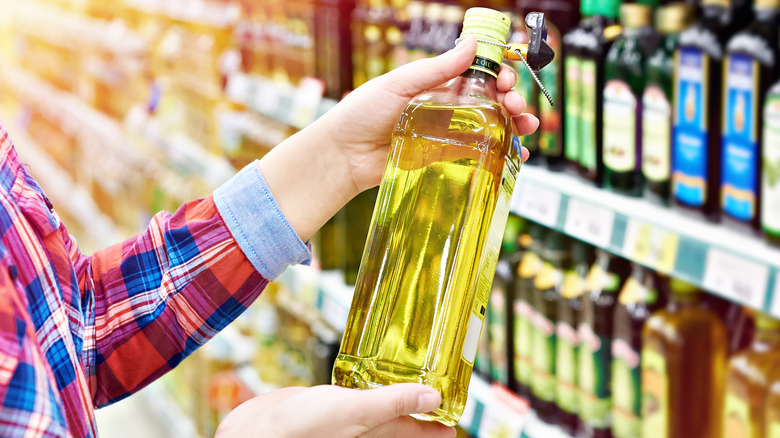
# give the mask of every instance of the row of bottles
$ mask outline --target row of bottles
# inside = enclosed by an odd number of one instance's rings
[[[780,150],[776,147],[780,123],[780,70],[777,60],[780,49],[780,1],[768,0],[702,0],[697,8],[692,2],[665,2],[659,7],[653,2],[579,1],[581,21],[571,26],[572,12],[565,18],[547,17],[564,31],[562,56],[563,66],[558,79],[541,78],[556,93],[558,84],[563,84],[560,107],[564,120],[553,136],[555,143],[545,139],[546,126],[559,123],[559,118],[540,111],[541,131],[523,143],[533,150],[538,145],[540,158],[552,170],[569,170],[598,185],[629,196],[644,196],[652,202],[669,205],[741,231],[763,234],[770,243],[780,244]],[[525,95],[530,102],[545,103],[532,93]]]
[[[767,437],[770,429],[780,427],[780,374],[774,371],[780,355],[780,321],[727,302],[682,281],[665,276],[521,218],[510,216],[489,302],[485,329],[481,336],[474,371],[489,380],[503,384],[529,400],[541,420],[556,425],[574,437]]]

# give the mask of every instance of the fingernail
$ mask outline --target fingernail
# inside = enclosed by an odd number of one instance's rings
[[[460,43],[456,45],[455,51],[461,51],[465,49],[466,45],[466,41],[467,41],[472,37],[467,37],[460,41]]]
[[[438,407],[439,401],[439,395],[435,393],[427,392],[418,396],[418,402],[417,411],[422,413],[423,412],[428,412],[434,410]]]

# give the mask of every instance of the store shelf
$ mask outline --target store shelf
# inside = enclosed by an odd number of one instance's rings
[[[690,282],[730,300],[780,317],[780,280],[780,250],[771,247],[756,237],[737,233],[721,225],[706,222],[669,208],[652,204],[645,200],[626,197],[589,185],[568,174],[556,173],[532,166],[525,166],[521,171],[512,201],[512,211],[520,215],[656,270]]]
[[[319,312],[323,321],[339,333],[342,333],[347,322],[348,314],[355,287],[345,284],[343,276],[340,272],[332,271],[319,272],[308,266],[295,266],[287,269],[276,281],[286,289],[292,292],[299,304]]]

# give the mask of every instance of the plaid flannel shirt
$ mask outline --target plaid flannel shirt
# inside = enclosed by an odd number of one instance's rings
[[[83,255],[54,212],[52,205],[21,163],[7,134],[0,124],[0,437],[97,437],[94,409],[121,400],[166,373],[233,320],[256,298],[267,283],[289,265],[308,261],[312,254],[283,217],[256,165],[249,165],[211,196],[182,206],[173,215],[163,212],[156,215],[143,233],[89,256]]]

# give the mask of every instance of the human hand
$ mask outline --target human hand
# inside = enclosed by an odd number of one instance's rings
[[[442,84],[466,71],[474,58],[477,44],[474,38],[465,39],[454,49],[439,56],[410,63],[368,82],[351,93],[336,107],[316,122],[330,135],[329,144],[335,145],[344,156],[356,193],[379,184],[386,161],[392,133],[401,113],[412,98],[419,94]],[[512,90],[517,78],[513,69],[503,64],[497,82],[499,100],[512,116],[519,136],[532,134],[540,123],[532,114],[523,114],[526,104],[525,99],[517,92]],[[523,162],[528,158],[528,151],[523,149]]]
[[[417,420],[407,415],[432,411],[438,408],[441,398],[437,391],[424,385],[406,383],[368,390],[358,390],[326,385],[309,388],[297,387],[281,389],[247,401],[232,411],[219,426],[215,438],[259,438],[263,437],[284,438],[385,438],[397,437],[434,438],[455,438],[455,430],[438,423]]]

